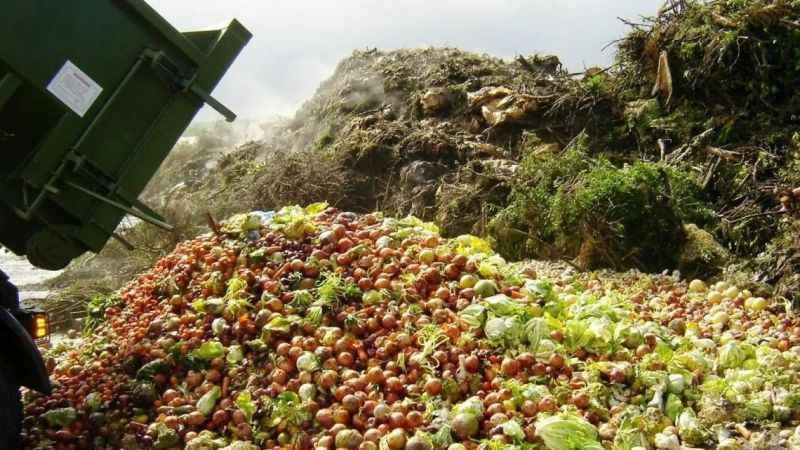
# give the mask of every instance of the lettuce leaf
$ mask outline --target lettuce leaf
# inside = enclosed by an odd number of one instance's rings
[[[597,430],[593,425],[581,417],[571,413],[564,413],[538,419],[535,423],[536,433],[543,441],[547,449],[552,450],[604,450],[600,442],[599,442]]]
[[[222,356],[225,354],[225,348],[221,342],[214,340],[204,342],[201,346],[191,352],[191,356],[197,359],[204,360],[208,361]]]
[[[276,231],[282,232],[287,238],[296,240],[301,238],[307,234],[317,231],[313,221],[316,216],[329,206],[325,203],[314,203],[305,208],[295,205],[281,208],[275,215],[272,220],[271,228]]]
[[[469,325],[472,328],[482,328],[486,320],[486,308],[479,304],[471,304],[462,310],[459,314],[459,318]]]
[[[683,404],[679,396],[673,394],[669,394],[666,402],[665,409],[665,413],[674,423],[683,410]]]
[[[228,349],[228,353],[226,359],[227,363],[234,365],[240,363],[244,358],[244,353],[241,345],[231,345]]]
[[[484,412],[483,402],[481,401],[479,397],[471,397],[463,402],[454,406],[451,412],[451,416],[455,416],[461,414],[465,414],[474,416],[479,418],[483,416]]]
[[[524,308],[521,304],[514,301],[509,297],[503,294],[499,294],[486,298],[484,302],[487,308],[495,314],[499,316],[508,316],[520,314],[524,313]]]
[[[251,393],[247,390],[243,390],[238,394],[236,398],[235,403],[239,409],[243,412],[248,422],[252,419],[256,412],[256,404],[253,402]]]
[[[702,425],[691,408],[686,408],[677,416],[676,425],[678,430],[678,434],[683,441],[693,446],[705,444],[710,437],[710,433]]]
[[[75,409],[70,407],[61,408],[53,409],[43,413],[41,417],[47,421],[52,426],[68,427],[77,420],[77,413]]]
[[[221,395],[221,390],[218,386],[214,386],[205,394],[199,399],[196,405],[197,410],[203,414],[203,415],[207,416],[213,412],[215,406]]]
[[[475,254],[491,254],[493,251],[489,243],[481,238],[468,234],[459,236],[453,240],[455,248],[454,249],[457,254],[468,256]]]

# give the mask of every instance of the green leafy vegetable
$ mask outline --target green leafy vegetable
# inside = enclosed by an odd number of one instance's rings
[[[769,392],[759,392],[748,399],[744,406],[744,415],[746,419],[754,421],[764,420],[770,417],[773,411],[773,406],[771,396]]]
[[[77,418],[77,413],[75,409],[71,407],[61,408],[53,409],[43,413],[41,417],[47,421],[52,426],[69,427]]]
[[[525,434],[518,421],[512,419],[505,422],[502,426],[503,434],[515,441],[521,441],[525,439]]]
[[[224,328],[227,324],[226,320],[223,318],[215,318],[212,322],[212,332],[213,332],[215,336],[220,336],[224,333]]]
[[[191,303],[191,308],[196,312],[201,313],[205,312],[205,299],[201,297],[202,298],[198,298]]]
[[[683,441],[691,445],[703,445],[710,437],[710,433],[702,425],[691,408],[685,408],[680,414],[675,422],[678,430],[678,434]]]
[[[297,393],[290,391],[285,391],[279,395],[272,401],[269,426],[273,427],[284,426],[299,426],[305,421],[310,419],[311,415],[307,409],[301,406],[302,401]]]
[[[200,360],[204,360],[209,361],[215,358],[222,357],[225,353],[225,348],[222,343],[218,341],[213,340],[204,342],[201,346],[191,352],[191,356]]]
[[[512,347],[521,344],[524,334],[524,326],[516,315],[511,317],[495,317],[487,320],[484,328],[484,332],[488,340],[494,345]]]
[[[271,229],[282,232],[288,239],[300,239],[305,235],[317,231],[312,219],[329,207],[327,203],[315,203],[303,208],[296,205],[281,208],[275,215],[272,220]]]
[[[245,416],[248,421],[252,420],[252,419],[256,412],[256,403],[252,400],[252,396],[248,390],[242,390],[237,396],[235,402],[238,408],[243,412]]]
[[[238,235],[248,231],[261,229],[261,220],[258,215],[250,213],[244,213],[242,214],[238,214],[231,217],[221,225],[220,230],[227,234]]]
[[[396,239],[400,240],[413,237],[418,238],[423,238],[439,234],[439,228],[434,224],[429,222],[425,222],[414,216],[408,216],[401,219],[388,218],[384,219],[383,225],[391,230],[395,230],[391,236]]]
[[[263,339],[259,338],[248,341],[244,343],[246,344],[245,345],[255,352],[261,352],[267,349],[268,348],[266,343],[265,343]]]
[[[582,418],[574,414],[568,413],[564,413],[556,415],[540,418],[535,423],[537,434],[544,442],[546,447],[550,450],[604,450],[598,439],[598,434],[596,428],[591,424]]]
[[[213,432],[207,430],[203,430],[194,438],[187,443],[185,450],[217,450],[226,446],[227,444],[226,440],[222,438],[217,438]]]
[[[459,317],[471,327],[474,328],[482,328],[486,320],[486,308],[479,304],[471,304],[465,308],[459,313]]]
[[[686,377],[682,374],[673,373],[668,376],[668,381],[667,388],[668,392],[675,394],[679,394],[683,392],[686,388],[687,382]]]
[[[214,315],[218,315],[222,314],[225,308],[225,301],[221,298],[215,297],[206,299],[203,303],[203,309],[204,311]]]
[[[492,279],[501,275],[503,269],[507,264],[505,260],[498,255],[494,254],[493,255],[483,258],[478,265],[478,273],[485,278]]]
[[[665,413],[674,423],[680,415],[683,410],[683,404],[679,396],[672,394],[668,394],[665,409]]]
[[[221,390],[218,386],[214,386],[206,393],[199,399],[196,405],[198,411],[207,416],[213,412],[215,406],[221,395]]]
[[[296,310],[301,312],[304,311],[312,305],[314,301],[314,298],[310,291],[305,289],[301,290],[295,290],[293,293],[293,298],[289,305]]]
[[[507,319],[500,317],[496,317],[488,320],[484,328],[484,332],[487,338],[491,341],[500,342],[509,330]]]
[[[461,403],[456,405],[453,409],[451,415],[466,414],[471,415],[477,417],[481,417],[484,412],[483,402],[477,397],[471,397]]]
[[[276,317],[271,320],[262,328],[266,331],[272,332],[289,333],[291,332],[292,327],[300,323],[302,319],[298,316],[294,315],[287,316],[282,316]]]
[[[743,344],[735,341],[731,341],[726,344],[720,349],[717,361],[718,366],[723,369],[734,368],[740,368],[748,358],[748,353]]]
[[[228,348],[228,353],[226,359],[227,363],[234,365],[240,363],[244,358],[244,353],[242,347],[239,345],[233,345]]]
[[[151,425],[148,430],[151,434],[155,434],[156,438],[153,444],[153,448],[158,449],[167,449],[175,446],[180,443],[180,437],[176,431],[168,427],[163,422],[156,422]]]
[[[92,411],[98,411],[102,406],[102,396],[97,392],[93,392],[86,396],[85,401],[86,406]]]
[[[524,285],[521,292],[534,299],[548,301],[554,298],[553,286],[551,282],[546,280],[527,280]]]
[[[524,329],[525,337],[530,347],[531,352],[535,354],[538,352],[542,339],[549,335],[549,331],[547,321],[543,318],[537,317],[531,319],[525,324]]]
[[[613,450],[628,450],[645,449],[650,448],[646,433],[649,426],[647,418],[636,408],[629,408],[624,414],[614,438]]]
[[[468,234],[459,236],[452,241],[456,253],[461,255],[470,256],[476,254],[488,254],[492,253],[492,248],[488,242],[478,237]]]
[[[520,314],[524,311],[524,307],[507,296],[503,294],[498,294],[485,299],[484,302],[489,310],[495,314],[501,316],[507,316]]]
[[[100,295],[94,295],[87,305],[86,317],[84,329],[84,333],[88,333],[97,328],[102,323],[105,321],[105,314],[107,309],[122,304],[122,299],[115,295],[108,296]]]
[[[296,365],[297,368],[302,371],[312,372],[316,371],[319,367],[319,359],[314,353],[310,352],[304,352],[297,358]]]

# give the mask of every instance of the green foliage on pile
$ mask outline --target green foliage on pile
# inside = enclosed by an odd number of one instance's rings
[[[682,223],[707,223],[713,221],[713,214],[702,197],[697,181],[686,173],[662,164],[638,161],[628,165],[616,166],[602,156],[592,158],[588,155],[584,140],[561,154],[542,157],[534,154],[524,157],[521,166],[521,173],[514,183],[508,207],[498,214],[490,225],[490,231],[500,252],[520,259],[532,254],[571,259],[577,257],[585,267],[619,267],[634,266],[655,270],[665,267],[674,267],[677,261],[676,247],[682,242]]]

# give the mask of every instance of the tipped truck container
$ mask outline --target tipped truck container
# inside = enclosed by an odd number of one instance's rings
[[[84,252],[100,250],[115,233],[116,228],[127,213],[168,229],[164,220],[137,198],[199,109],[206,103],[231,121],[236,117],[210,94],[252,35],[235,19],[225,28],[206,31],[179,32],[142,0],[91,0],[73,1],[27,0],[7,2],[0,17],[0,166],[0,243],[42,268],[59,269]]]

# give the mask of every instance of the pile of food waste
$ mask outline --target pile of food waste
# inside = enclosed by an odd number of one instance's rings
[[[508,263],[476,236],[443,239],[435,226],[412,217],[397,219],[375,214],[359,215],[317,204],[284,208],[274,214],[256,212],[232,217],[207,234],[185,242],[114,296],[95,298],[90,306],[86,332],[78,345],[59,345],[52,349],[54,392],[48,396],[26,392],[23,437],[25,448],[252,450],[267,448],[379,450],[476,449],[625,450],[707,448],[724,449],[799,448],[800,433],[800,322],[781,298],[765,298],[722,281],[713,284],[631,272],[613,275],[542,271],[527,263]]]

